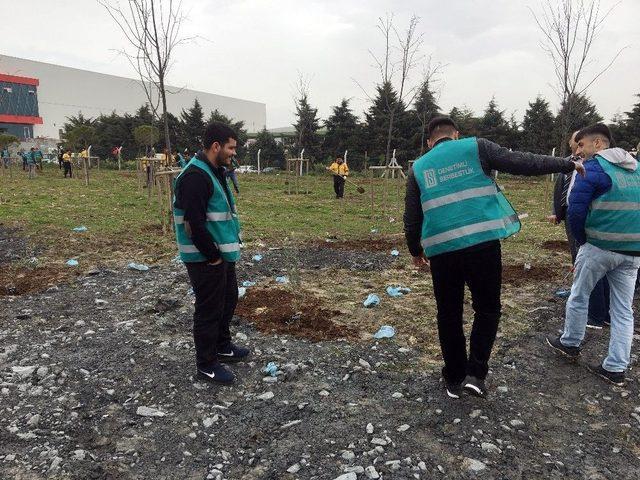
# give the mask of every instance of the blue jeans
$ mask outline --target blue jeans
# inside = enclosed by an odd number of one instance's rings
[[[570,296],[567,302],[564,331],[561,337],[561,343],[566,346],[579,346],[584,338],[588,315],[589,299],[592,291],[599,280],[606,276],[610,289],[610,306],[611,324],[609,350],[607,356],[602,364],[603,368],[611,372],[624,372],[629,364],[634,328],[634,322],[632,306],[635,284],[640,264],[640,258],[601,249],[586,242],[579,249],[575,264],[574,279]]]

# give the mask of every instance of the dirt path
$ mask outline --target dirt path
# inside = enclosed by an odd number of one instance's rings
[[[421,351],[395,341],[311,341],[301,338],[261,333],[240,318],[234,327],[237,341],[255,349],[251,363],[234,367],[240,380],[234,388],[209,386],[193,380],[193,350],[190,330],[191,298],[183,266],[174,264],[141,273],[125,270],[107,270],[37,294],[1,298],[0,321],[0,478],[135,479],[139,478],[332,479],[396,478],[577,479],[636,479],[640,468],[640,380],[634,368],[626,388],[612,387],[587,373],[582,364],[572,365],[552,354],[543,344],[544,334],[559,327],[563,303],[541,300],[541,309],[529,315],[530,330],[516,341],[500,338],[491,373],[491,397],[485,401],[467,397],[453,402],[443,396],[436,370],[424,371],[420,366]],[[587,358],[606,351],[607,331],[589,336]],[[278,363],[281,372],[275,380],[260,371],[270,361]],[[141,406],[159,410],[161,416],[143,416]],[[241,277],[256,277],[256,272],[243,271]]]

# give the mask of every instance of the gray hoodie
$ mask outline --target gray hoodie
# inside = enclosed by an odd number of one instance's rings
[[[638,167],[638,162],[630,153],[625,150],[621,148],[615,147],[616,148],[610,148],[601,151],[597,154],[602,157],[610,163],[616,165],[617,165],[626,170],[634,172]]]

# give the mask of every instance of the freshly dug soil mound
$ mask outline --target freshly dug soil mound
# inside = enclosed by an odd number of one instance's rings
[[[564,252],[569,252],[569,246],[568,241],[564,240],[548,240],[543,243],[542,248],[548,250]]]
[[[240,300],[236,309],[236,314],[245,319],[253,321],[259,331],[293,335],[315,341],[342,338],[354,338],[358,336],[356,331],[350,327],[337,324],[331,320],[342,313],[336,310],[329,310],[321,307],[319,301],[315,299],[303,298],[285,290],[271,288],[267,289],[249,289],[245,297]]]
[[[27,268],[23,268],[7,267],[0,269],[0,296],[11,295],[20,295],[42,291],[50,287],[63,283],[74,276],[76,273],[67,267],[55,266],[57,267]]]
[[[546,283],[553,280],[558,275],[559,271],[557,268],[553,268],[537,265],[532,265],[530,269],[525,269],[524,264],[519,264],[515,265],[503,265],[502,276],[503,283],[518,286],[531,282],[538,283]]]

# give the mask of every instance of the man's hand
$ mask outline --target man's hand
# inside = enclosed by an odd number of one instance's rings
[[[551,223],[555,225],[557,225],[561,222],[559,222],[556,215],[549,215],[548,217],[547,215],[547,220]]]
[[[583,177],[585,177],[586,173],[586,171],[583,164],[580,162],[573,161],[575,167],[575,171]]]
[[[429,262],[424,252],[421,255],[413,257],[413,262],[414,266],[421,270],[425,270],[429,267]]]
[[[212,266],[216,266],[222,263],[223,261],[224,260],[220,257],[215,261],[209,261],[208,264]]]

